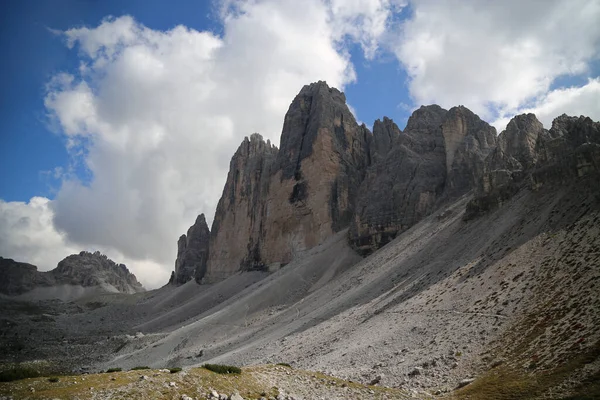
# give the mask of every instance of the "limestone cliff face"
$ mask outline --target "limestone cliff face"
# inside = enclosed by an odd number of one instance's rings
[[[370,157],[371,155],[372,164],[378,162],[384,158],[390,150],[397,137],[402,133],[393,120],[385,116],[382,120],[378,119],[374,122],[373,129],[373,136]]]
[[[566,183],[573,179],[600,172],[600,124],[586,117],[570,117],[563,115],[555,119],[551,129],[547,131],[533,114],[524,114],[513,118],[498,138],[498,145],[485,161],[484,172],[479,183],[477,192],[473,200],[468,204],[465,218],[470,219],[501,205],[523,187],[537,189],[547,184]]]
[[[369,169],[361,188],[353,221],[349,231],[349,240],[360,253],[367,254],[386,244],[399,233],[407,229],[433,211],[445,199],[462,195],[474,188],[483,172],[484,160],[495,145],[496,138],[494,129],[465,107],[456,107],[447,111],[436,105],[421,107],[410,117],[404,132],[399,133],[392,143],[392,147],[382,159],[377,159]],[[396,125],[392,130],[400,132]]]
[[[225,278],[241,270],[266,269],[271,265],[286,264],[299,252],[312,248],[348,225],[354,212],[354,206],[360,184],[370,160],[371,133],[363,126],[359,126],[346,105],[344,94],[321,81],[304,87],[292,102],[285,117],[279,150],[256,134],[245,140],[232,158],[226,185],[218,205],[211,233],[209,260],[204,282],[214,282]]]
[[[264,141],[261,135],[254,134],[249,138],[245,138],[232,158],[230,164],[230,168],[222,196],[218,204],[212,227],[208,265],[204,282],[212,282],[221,280],[241,270],[263,269],[264,265],[260,252],[261,241],[264,236],[265,201],[268,191],[273,166],[279,150],[268,141]]]
[[[179,284],[195,277],[198,282],[217,282],[241,271],[270,270],[288,262],[304,251],[318,245],[337,232],[348,227],[348,240],[359,253],[367,254],[379,248],[453,198],[472,192],[475,196],[466,213],[471,217],[500,203],[525,184],[533,188],[553,182],[597,172],[600,164],[600,137],[598,124],[587,118],[559,117],[548,132],[532,114],[515,117],[498,137],[494,128],[462,105],[446,110],[436,105],[423,106],[413,113],[403,131],[388,117],[375,121],[372,135],[364,125],[359,126],[346,105],[344,94],[321,81],[304,87],[293,100],[285,117],[279,150],[257,134],[245,139],[231,159],[229,174],[210,231],[203,226],[197,240],[190,241],[191,233],[180,238],[178,259],[172,281]]]
[[[496,129],[483,121],[479,117],[464,106],[450,108],[442,125],[442,131],[445,146],[447,179],[445,187],[446,193],[449,197],[459,196],[475,188],[483,174],[485,160],[490,153],[497,145]]]
[[[299,252],[309,249],[322,242],[336,232],[347,227],[351,220],[359,187],[370,162],[370,149],[371,135],[364,126],[359,126],[346,104],[344,94],[334,88],[329,88],[325,82],[318,82],[304,87],[292,102],[286,115],[281,137],[281,147],[276,159],[276,168],[270,182],[265,205],[265,235],[260,248],[262,261],[266,263],[287,263]]]
[[[179,285],[183,284],[192,279],[195,279],[199,282],[206,273],[209,251],[209,246],[210,232],[204,214],[200,214],[193,225],[188,229],[187,234],[182,235],[178,241],[178,249],[177,258],[175,264],[175,269],[172,275],[169,283]]]

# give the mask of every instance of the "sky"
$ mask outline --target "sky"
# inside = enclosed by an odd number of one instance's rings
[[[413,109],[432,102],[446,108],[464,104],[501,132],[512,116],[533,111],[548,129],[554,117],[564,113],[600,118],[600,0],[507,0],[500,2],[472,0],[228,0],[102,0],[8,0],[0,3],[0,136],[0,255],[36,265],[42,270],[53,269],[62,258],[82,250],[102,251],[115,261],[125,263],[148,289],[164,285],[174,266],[177,240],[202,212],[211,221],[226,178],[230,158],[245,136],[258,132],[278,145],[285,111],[302,86],[321,79],[344,91],[354,116],[370,128],[375,119],[389,116],[403,129]]]

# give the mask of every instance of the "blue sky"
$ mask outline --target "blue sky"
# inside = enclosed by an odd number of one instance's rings
[[[44,105],[45,87],[52,76],[62,71],[71,71],[77,68],[79,60],[77,50],[65,47],[64,39],[50,30],[66,30],[74,27],[98,25],[105,16],[131,15],[143,25],[155,30],[168,30],[178,25],[183,25],[202,31],[207,30],[221,34],[223,29],[212,3],[207,1],[183,0],[168,2],[157,0],[109,0],[101,1],[69,0],[47,1],[13,1],[3,3],[0,30],[0,50],[8,62],[2,64],[0,80],[3,95],[0,110],[0,130],[2,137],[0,164],[0,198],[6,201],[27,201],[34,196],[53,198],[60,182],[53,173],[56,167],[68,168],[69,156],[65,148],[65,138],[53,131],[49,125]],[[358,80],[347,86],[345,92],[359,119],[371,127],[374,120],[386,116],[393,118],[402,126],[410,113],[397,105],[411,103],[406,88],[402,89],[407,77],[395,58],[390,55],[372,60],[366,60],[359,45],[351,45],[350,52]],[[85,171],[78,167],[77,172],[81,179],[88,179]]]
[[[412,109],[422,104],[465,105],[501,131],[513,115],[533,111],[548,129],[553,118],[563,113],[600,118],[600,0],[506,0],[501,2],[412,0],[248,0],[178,1],[136,0],[76,0],[12,1],[0,4],[1,93],[0,114],[0,256],[31,262],[44,270],[53,268],[60,259],[79,250],[99,250],[130,267],[145,285],[153,288],[167,280],[176,254],[176,239],[203,212],[210,223],[227,174],[230,157],[244,137],[256,131],[278,144],[284,115],[291,101],[303,85],[321,79],[343,90],[358,120],[370,127],[375,119],[388,115],[403,128]]]

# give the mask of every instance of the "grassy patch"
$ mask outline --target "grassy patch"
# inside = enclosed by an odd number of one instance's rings
[[[222,365],[216,364],[204,364],[202,367],[210,371],[221,374],[241,374],[241,369],[235,366]]]
[[[280,366],[284,366],[289,368],[293,368],[292,367],[290,364],[286,363],[277,363],[276,365]]]
[[[177,373],[183,370],[179,367],[169,368],[170,373]]]
[[[52,378],[48,378],[49,383],[50,382],[55,383],[59,382],[59,378],[57,377],[50,377]]]
[[[122,368],[117,367],[115,368],[110,368],[106,370],[106,373],[110,373],[121,372],[122,370]]]
[[[585,352],[575,356],[564,364],[550,370],[541,371],[535,374],[505,366],[501,366],[486,373],[469,385],[456,392],[458,398],[467,398],[473,400],[483,399],[487,400],[522,399],[535,398],[547,393],[549,389],[566,380],[573,372],[594,361],[600,357],[600,342],[598,342]],[[600,384],[596,378],[600,378],[600,373],[597,372],[585,381],[576,389],[573,397],[569,397],[570,400],[600,398]]]
[[[147,366],[137,366],[130,369],[133,371],[140,370],[147,370],[151,368]]]
[[[0,382],[9,382],[22,379],[39,377],[40,373],[35,369],[28,367],[16,367],[0,372]]]

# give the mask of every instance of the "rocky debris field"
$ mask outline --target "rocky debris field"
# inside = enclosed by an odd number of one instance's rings
[[[261,365],[242,369],[242,373],[221,375],[201,368],[193,368],[172,374],[168,369],[119,372],[72,376],[60,376],[52,378],[35,378],[9,383],[0,383],[0,399],[61,399],[70,398],[83,400],[124,399],[149,399],[198,400],[202,399],[223,400],[256,400],[371,399],[393,399],[430,398],[418,392],[363,385],[318,373],[293,369],[287,366],[273,365]]]

